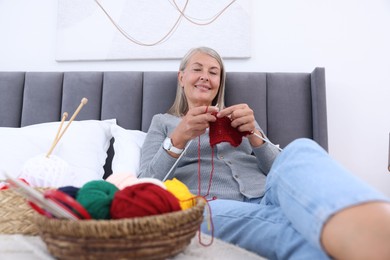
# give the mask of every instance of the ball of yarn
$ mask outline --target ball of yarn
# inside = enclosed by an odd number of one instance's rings
[[[167,189],[163,182],[162,181],[155,178],[139,178],[136,183],[151,183],[157,185],[166,190]]]
[[[49,187],[56,188],[62,186],[71,185],[74,179],[75,175],[71,169],[68,163],[59,157],[54,155],[49,156],[51,157],[45,157],[47,156],[42,154],[28,159],[23,165],[19,177],[24,179],[29,182],[32,187]]]
[[[60,187],[57,189],[68,195],[74,199],[76,199],[78,191],[80,190],[80,188],[72,186],[62,186],[64,187]]]
[[[164,184],[167,188],[168,191],[170,192],[179,200],[181,208],[184,210],[193,207],[195,204],[195,195],[192,194],[184,183],[175,178],[174,179],[165,181]]]
[[[137,178],[133,175],[128,173],[114,173],[107,177],[106,181],[111,183],[115,185],[120,190],[128,186],[130,186],[136,183],[137,182]]]
[[[142,183],[152,183],[157,185],[161,187],[162,188],[166,189],[166,187],[163,183],[163,182],[157,179],[153,178],[138,178],[131,174],[127,173],[114,173],[107,177],[106,181],[107,181],[113,184],[119,188],[120,190],[126,187],[137,184]]]
[[[76,199],[89,213],[93,219],[110,219],[110,210],[111,204],[115,194],[119,189],[113,184],[109,182],[102,180],[96,180],[85,183],[80,189],[77,194]]]
[[[137,217],[141,217],[166,213],[181,210],[179,202],[175,196],[166,190],[157,185],[150,183],[141,183],[127,187],[117,192],[114,197],[111,207],[111,218],[115,219]]]

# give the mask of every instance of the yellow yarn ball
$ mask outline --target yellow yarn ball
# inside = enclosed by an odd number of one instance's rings
[[[167,188],[167,190],[171,192],[179,201],[180,205],[183,211],[184,210],[193,207],[195,204],[195,195],[192,194],[184,183],[175,178],[174,179],[165,181],[164,184]]]

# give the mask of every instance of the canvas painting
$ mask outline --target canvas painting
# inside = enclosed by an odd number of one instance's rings
[[[56,61],[118,60],[147,59],[180,59],[191,47],[206,46],[214,48],[225,58],[250,58],[251,0],[199,0],[193,1],[187,0],[58,0],[56,55]]]

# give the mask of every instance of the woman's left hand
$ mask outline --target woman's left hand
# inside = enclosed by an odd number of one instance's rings
[[[255,118],[253,110],[246,104],[244,103],[235,105],[225,108],[218,112],[217,117],[220,118],[227,116],[231,119],[231,126],[237,129],[241,132],[246,132],[256,133],[262,135],[259,130],[256,129]],[[261,146],[264,142],[260,138],[254,137],[253,134],[247,136],[252,146]]]

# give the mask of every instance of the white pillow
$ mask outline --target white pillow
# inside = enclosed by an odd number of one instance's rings
[[[94,120],[73,121],[60,140],[52,152],[52,157],[56,156],[64,160],[70,167],[71,171],[77,175],[77,182],[74,186],[80,186],[86,182],[96,179],[102,179],[104,172],[104,167],[111,138],[111,125],[116,123],[116,119],[102,121]],[[24,165],[30,159],[39,155],[43,156],[48,152],[57,133],[60,122],[50,122],[18,128],[10,128],[4,127],[0,128],[0,169],[4,170],[13,177],[18,178]],[[62,130],[66,127],[68,120],[63,125]],[[0,176],[1,180],[5,176]]]
[[[139,171],[140,157],[141,149],[147,133],[137,130],[127,130],[117,125],[112,124],[111,129],[112,135],[115,140],[113,145],[114,151],[114,155],[112,163],[112,168],[113,174],[118,173],[128,173],[137,176]]]

